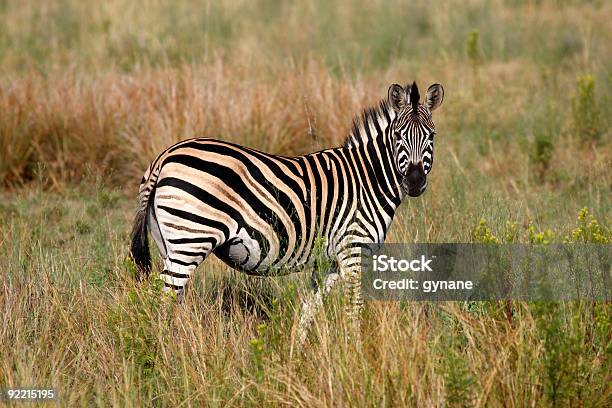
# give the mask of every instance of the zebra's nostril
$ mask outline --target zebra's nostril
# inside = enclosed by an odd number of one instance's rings
[[[417,165],[410,163],[407,172],[406,176],[406,180],[410,185],[415,186],[421,186],[425,181],[425,173],[423,168],[421,164]]]
[[[415,187],[419,187],[423,185],[425,181],[425,179],[423,175],[413,173],[413,174],[408,175],[407,180],[406,180],[408,184]]]
[[[420,163],[416,165],[412,163],[410,163],[405,177],[404,182],[408,190],[409,195],[415,197],[420,195],[425,190],[427,182],[425,173],[422,164]]]

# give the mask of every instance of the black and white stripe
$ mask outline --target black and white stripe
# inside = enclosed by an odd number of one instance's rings
[[[138,211],[132,237],[132,255],[140,270],[148,273],[150,266],[146,235],[150,231],[165,261],[161,277],[167,286],[181,292],[198,266],[212,253],[234,268],[249,274],[264,276],[293,272],[314,264],[316,258],[323,255],[334,261],[337,270],[329,272],[326,286],[305,302],[303,325],[307,325],[320,298],[338,280],[346,280],[352,299],[352,315],[357,315],[361,306],[359,283],[361,247],[368,244],[383,242],[395,212],[405,195],[418,195],[424,191],[423,182],[432,165],[434,127],[430,113],[442,102],[443,92],[441,85],[431,85],[423,104],[419,104],[418,88],[414,84],[404,87],[393,85],[389,90],[389,98],[374,109],[368,109],[356,123],[344,146],[295,157],[276,156],[224,141],[201,138],[182,141],[162,152],[150,165],[141,182]],[[318,240],[323,243],[322,254],[314,254],[313,248]]]

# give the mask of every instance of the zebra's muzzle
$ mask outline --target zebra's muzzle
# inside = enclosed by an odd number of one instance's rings
[[[402,183],[405,190],[409,196],[413,197],[417,197],[421,195],[426,189],[427,185],[426,175],[424,171],[422,163],[416,164],[410,163],[407,171]]]

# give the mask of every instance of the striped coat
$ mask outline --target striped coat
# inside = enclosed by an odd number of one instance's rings
[[[305,301],[303,320],[310,321],[324,294],[337,280],[344,280],[353,299],[351,315],[356,315],[361,307],[359,285],[361,249],[366,245],[383,243],[395,212],[404,197],[420,195],[426,188],[426,176],[432,165],[434,128],[430,113],[442,102],[443,92],[441,85],[431,85],[423,104],[419,103],[418,88],[414,85],[405,87],[391,85],[388,98],[373,109],[368,109],[356,123],[344,146],[295,157],[276,156],[224,141],[201,138],[182,141],[162,152],[149,166],[140,184],[139,205],[132,236],[132,254],[139,269],[146,273],[151,269],[146,233],[150,231],[165,261],[161,276],[167,287],[182,292],[196,268],[212,253],[233,268],[252,275],[267,276],[293,272],[312,265],[322,255],[333,261],[335,266],[327,275],[326,285]]]

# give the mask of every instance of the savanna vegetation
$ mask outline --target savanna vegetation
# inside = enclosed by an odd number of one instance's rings
[[[297,353],[294,334],[305,274],[265,280],[243,277],[212,258],[199,268],[184,305],[163,294],[156,278],[139,284],[128,256],[128,239],[140,178],[150,160],[164,147],[192,136],[213,136],[279,154],[298,154],[342,143],[356,114],[385,96],[390,83],[416,80],[422,88],[439,81],[446,89],[445,103],[434,114],[437,130],[434,164],[426,195],[406,201],[394,221],[388,242],[612,242],[612,152],[610,122],[612,110],[612,3],[604,1],[556,0],[380,1],[154,1],[0,0],[0,388],[21,386],[56,387],[60,406],[508,406],[609,406],[612,402],[612,309],[609,303],[380,303],[367,303],[363,319],[361,347],[350,340],[339,294],[329,299],[303,353]]]

